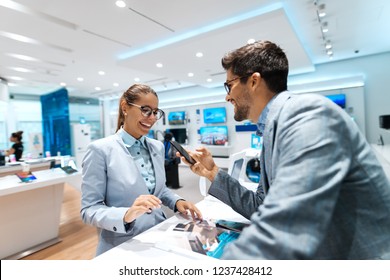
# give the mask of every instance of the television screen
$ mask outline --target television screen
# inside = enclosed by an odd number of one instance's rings
[[[171,125],[176,125],[185,124],[185,111],[178,111],[174,112],[170,112],[168,116],[168,123]]]
[[[220,107],[218,108],[209,108],[203,109],[204,124],[205,123],[225,123],[226,121],[226,108],[224,107]]]
[[[149,130],[149,132],[146,136],[150,138],[155,139],[154,133],[155,134],[154,130]]]
[[[175,141],[181,144],[185,144],[186,142],[187,136],[187,132],[186,128],[178,128],[174,129],[166,129],[166,132],[171,132],[173,135]]]
[[[227,144],[228,139],[228,135],[227,126],[209,126],[205,127],[201,127],[200,129],[201,141],[202,144],[211,145],[225,145],[226,142]]]
[[[329,98],[331,100],[342,108],[345,108],[346,106],[346,98],[345,94],[337,94],[333,95],[325,95],[325,97]]]

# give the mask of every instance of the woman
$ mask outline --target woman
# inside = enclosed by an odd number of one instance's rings
[[[23,146],[22,137],[23,131],[19,131],[12,133],[10,137],[10,141],[14,143],[10,149],[6,152],[6,156],[14,155],[16,161],[19,161],[22,156],[24,148]]]
[[[159,223],[167,219],[161,208],[161,203],[173,210],[185,214],[189,211],[193,219],[202,219],[201,214],[194,204],[186,201],[169,190],[165,185],[164,156],[164,147],[162,142],[146,137],[153,124],[165,114],[158,107],[158,97],[154,90],[145,85],[135,84],[128,89],[121,97],[119,103],[119,114],[116,134],[93,142],[89,146],[83,161],[82,201],[81,214],[84,223],[96,226],[100,235],[97,250],[97,256]]]

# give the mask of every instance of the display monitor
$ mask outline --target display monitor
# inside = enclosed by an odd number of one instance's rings
[[[344,109],[346,106],[346,98],[345,94],[336,94],[332,95],[325,95],[325,97],[329,98],[331,100],[342,108]]]
[[[228,131],[227,126],[209,126],[205,127],[201,127],[200,129],[201,141],[202,144],[211,145],[225,145],[228,141]]]
[[[209,123],[225,123],[226,121],[226,108],[224,107],[219,107],[217,108],[209,108],[203,109],[203,111],[204,123],[208,124]]]
[[[170,112],[168,116],[168,123],[171,125],[178,125],[185,124],[185,111],[176,111],[174,112]]]
[[[146,136],[150,138],[155,139],[155,131],[153,130],[149,130],[148,134]]]
[[[187,132],[186,128],[169,128],[171,129],[166,129],[166,132],[171,132],[173,135],[175,141],[181,144],[185,144],[186,142],[187,136]]]

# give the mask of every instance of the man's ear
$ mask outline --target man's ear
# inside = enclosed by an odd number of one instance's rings
[[[258,86],[261,81],[261,74],[257,72],[256,72],[251,75],[252,81],[252,86],[255,86],[257,84]]]

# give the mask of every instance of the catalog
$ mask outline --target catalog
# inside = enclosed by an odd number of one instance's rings
[[[170,245],[175,246],[215,258],[219,259],[222,256],[225,246],[231,242],[237,239],[240,233],[244,227],[248,226],[248,224],[224,220],[218,220],[208,219],[210,220],[180,222],[170,227],[167,231],[171,231],[169,235],[164,235],[171,237],[165,239],[164,242],[166,242],[164,246]]]

